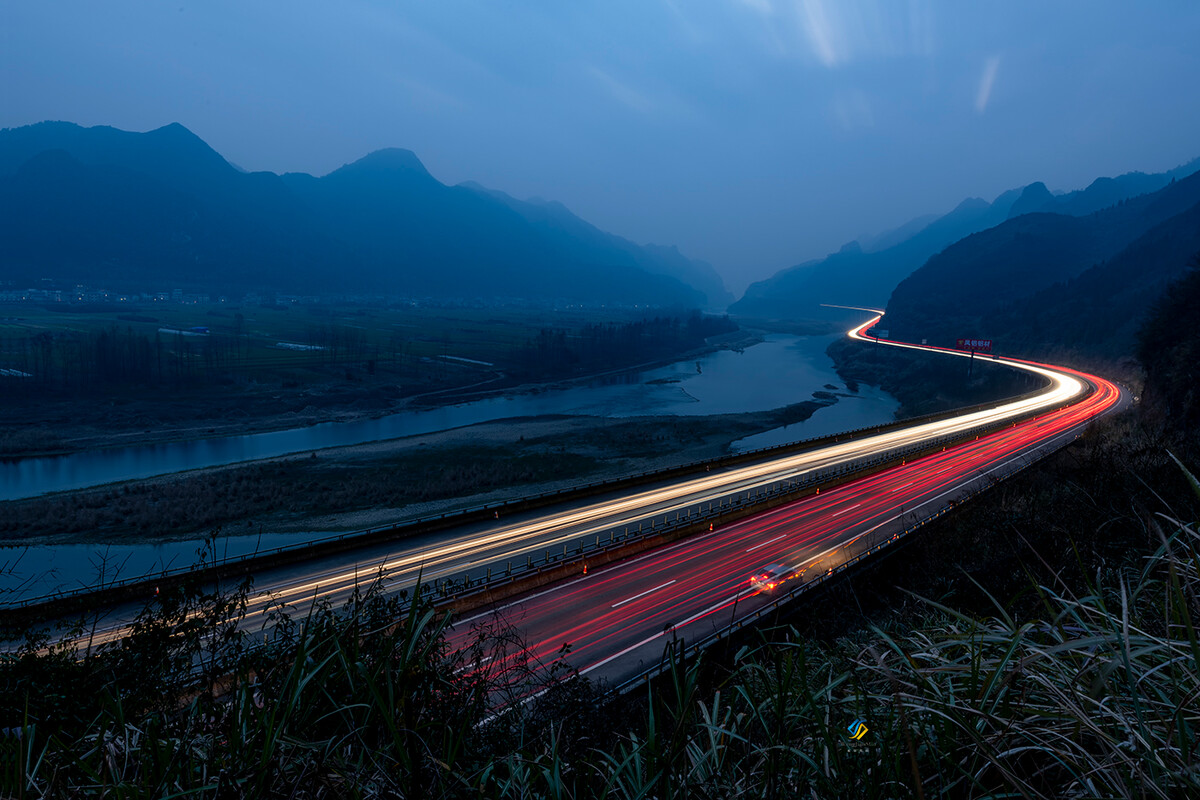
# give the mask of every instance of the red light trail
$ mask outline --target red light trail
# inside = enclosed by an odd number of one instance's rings
[[[1017,359],[987,359],[1041,374],[1052,381],[1049,389],[1039,395],[1045,412],[987,435],[822,492],[753,517],[605,567],[494,609],[473,614],[457,623],[451,643],[465,644],[475,623],[496,618],[513,625],[525,639],[530,657],[549,661],[569,645],[569,660],[580,672],[619,683],[658,661],[668,643],[678,637],[694,643],[776,602],[776,595],[752,588],[748,578],[768,565],[783,565],[802,574],[777,589],[786,592],[836,568],[870,546],[893,537],[912,523],[945,507],[949,502],[1018,468],[1031,454],[1074,438],[1083,425],[1119,406],[1122,391],[1109,381],[1069,369]],[[970,353],[879,339],[882,344],[967,357]],[[878,322],[878,316],[849,332],[852,338],[876,342],[862,333]]]

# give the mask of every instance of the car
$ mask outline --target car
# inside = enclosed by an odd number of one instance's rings
[[[771,592],[785,582],[799,575],[791,567],[779,564],[769,564],[753,574],[750,578],[751,587],[762,592]]]

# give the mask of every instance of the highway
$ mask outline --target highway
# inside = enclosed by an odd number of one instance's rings
[[[1043,421],[1019,424],[1011,430],[1027,432],[1010,450],[987,447],[962,461],[954,480],[988,470],[1112,408],[1120,399],[1119,391],[1103,380],[1020,360],[996,360],[1038,374],[1048,382],[1044,392],[990,409],[895,430],[810,451],[581,502],[393,542],[255,575],[256,596],[250,600],[244,627],[257,630],[269,608],[284,602],[302,615],[316,598],[324,597],[336,604],[348,597],[355,587],[383,573],[387,592],[412,586],[419,578],[428,583],[469,574],[476,577],[563,548],[687,514],[847,464],[950,435],[999,424],[1080,401]],[[732,579],[743,580],[754,566],[773,562],[767,555],[800,559],[859,535],[877,522],[877,531],[921,510],[921,503],[936,503],[941,496],[920,474],[884,508],[871,498],[836,508],[825,505],[843,491],[819,494],[808,506],[816,514],[829,513],[828,530],[806,533],[818,550],[777,551],[784,544],[796,544],[796,533],[776,534],[783,537],[719,568]],[[690,597],[731,603],[741,597],[721,582],[708,582],[701,591],[694,579],[666,578],[653,586],[636,583],[644,596],[620,606],[622,615],[645,612],[647,603],[665,602],[684,591]],[[94,633],[93,644],[121,637],[139,607],[110,608]],[[657,624],[675,623],[676,632],[688,627],[685,617],[666,611],[646,616]],[[662,555],[687,552],[712,538],[704,537],[665,549]],[[533,608],[522,605],[505,609],[505,618],[528,616]],[[630,653],[645,661],[645,653],[637,649],[605,663],[632,663]],[[852,337],[862,339],[877,317],[850,331]],[[541,640],[548,642],[575,636],[546,630]],[[589,586],[601,574],[616,582],[611,569],[589,575]],[[618,569],[658,574],[654,569],[624,565]],[[650,628],[627,623],[625,627],[652,635]],[[862,527],[864,512],[873,508],[875,512]],[[714,532],[725,537],[738,526]],[[1012,432],[1003,431],[1004,441],[1012,443]],[[585,669],[600,669],[596,664],[580,662]],[[619,651],[636,642],[624,639]],[[927,486],[924,496],[911,487]],[[618,675],[614,665],[605,675]],[[961,355],[956,351],[922,348]],[[692,609],[681,599],[672,601]],[[660,588],[669,579],[677,582]]]
[[[997,432],[832,489],[742,521],[612,565],[457,621],[451,640],[455,647],[466,647],[478,625],[509,626],[524,640],[526,650],[497,652],[488,667],[491,672],[505,669],[505,659],[547,664],[566,652],[566,662],[583,674],[621,685],[660,663],[668,645],[693,644],[764,611],[784,595],[829,572],[869,548],[894,537],[916,521],[1019,468],[1033,454],[1069,443],[1091,420],[1121,407],[1126,402],[1119,388],[1100,378],[1026,362],[998,360],[1062,376],[1060,386],[1089,382],[1095,390],[1073,405],[1046,413]],[[796,577],[771,592],[752,588],[749,576],[773,564],[786,565]],[[850,333],[861,339],[874,319]]]

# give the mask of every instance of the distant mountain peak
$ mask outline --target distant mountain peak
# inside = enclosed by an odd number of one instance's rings
[[[196,135],[185,126],[178,122],[172,122],[147,132],[150,135],[158,135],[181,136],[199,139]]]
[[[1008,215],[1009,219],[1026,214],[1041,211],[1054,201],[1054,196],[1043,182],[1038,181],[1030,184],[1025,187],[1011,208]]]
[[[168,149],[182,154],[186,153],[195,158],[207,163],[211,167],[232,168],[223,156],[222,156],[200,137],[179,122],[173,122],[143,134],[147,141],[158,143]]]
[[[949,214],[962,213],[973,213],[983,209],[987,208],[991,205],[984,199],[977,197],[970,197],[961,201]]]
[[[101,125],[86,127],[63,121],[47,121],[28,126],[0,131],[0,174],[12,174],[25,161],[45,150],[56,149],[64,150],[81,163],[92,166],[99,165],[116,166],[150,174],[164,174],[202,176],[206,180],[232,169],[221,155],[186,127],[176,122],[144,133],[125,131],[114,127]]]
[[[180,123],[172,122],[163,126],[149,131],[142,135],[151,140],[157,140],[171,143],[177,146],[184,146],[194,148],[201,148],[206,151],[215,152],[204,140],[188,128]]]
[[[377,150],[345,166],[334,172],[354,171],[358,172],[367,170],[376,171],[411,173],[426,177],[433,178],[418,157],[410,150],[395,147]]]
[[[0,131],[0,207],[8,213],[0,231],[0,279],[33,282],[45,277],[105,285],[156,286],[182,283],[225,293],[247,288],[293,291],[381,292],[405,296],[496,297],[538,302],[567,300],[620,305],[677,307],[726,302],[724,287],[711,267],[685,258],[676,251],[640,246],[594,227],[554,201],[524,202],[473,183],[449,188],[433,177],[412,151],[395,147],[375,151],[320,178],[302,173],[246,173],[233,166],[183,125],[176,122],[142,134],[104,126],[85,128],[65,121]]]

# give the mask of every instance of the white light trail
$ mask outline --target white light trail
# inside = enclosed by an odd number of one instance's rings
[[[263,593],[250,601],[246,618],[260,617],[267,606],[311,600],[322,595],[337,597],[359,585],[363,575],[381,572],[387,576],[387,590],[398,590],[416,581],[418,575],[427,581],[458,573],[475,562],[502,564],[525,555],[626,528],[633,530],[655,518],[726,498],[874,456],[1058,407],[1080,396],[1086,389],[1084,382],[1067,374],[1010,358],[991,358],[987,360],[1038,375],[1050,382],[1044,391],[991,408],[828,445],[816,450],[781,456],[764,462],[731,468],[567,510],[550,511],[531,520],[450,536],[434,545],[396,543],[398,551],[365,564],[332,566],[329,561],[312,567],[322,571],[299,578],[265,580],[256,587]],[[851,339],[876,342],[862,333],[877,323],[884,312],[872,309],[860,309],[878,315],[847,332]],[[970,353],[884,340],[888,346],[967,357]],[[114,624],[97,634],[97,640],[120,637],[124,624]]]

